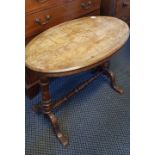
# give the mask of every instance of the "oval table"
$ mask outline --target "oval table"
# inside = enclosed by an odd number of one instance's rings
[[[26,59],[25,57],[26,66],[37,74],[40,79],[40,84],[42,92],[42,100],[40,104],[33,105],[33,110],[42,112],[49,118],[57,137],[61,143],[65,146],[68,144],[68,140],[60,130],[57,117],[52,113],[52,110],[63,104],[66,101],[85,87],[94,80],[101,75],[106,75],[110,80],[112,88],[119,93],[123,93],[122,89],[116,85],[114,76],[113,72],[109,71],[109,63],[111,56],[117,52],[124,44],[127,40],[129,36],[129,29],[127,24],[121,20],[113,17],[103,16],[91,16],[77,19],[60,24],[49,29],[43,32],[34,38],[26,47]],[[84,71],[90,70],[95,68],[94,75],[92,77],[85,81],[62,98],[53,103],[50,96],[48,78],[56,77],[60,77],[70,75]]]

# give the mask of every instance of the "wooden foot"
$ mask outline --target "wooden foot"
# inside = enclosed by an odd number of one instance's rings
[[[117,92],[121,94],[123,94],[123,92],[124,92],[122,88],[117,85],[116,82],[115,77],[113,72],[107,69],[103,69],[103,75],[105,75],[110,79],[111,87]]]
[[[55,115],[51,112],[46,115],[49,117],[49,118],[53,127],[54,133],[55,131],[56,136],[60,142],[62,144],[64,145],[62,146],[67,146],[69,142],[68,140],[63,134],[60,129],[58,122],[58,120]]]

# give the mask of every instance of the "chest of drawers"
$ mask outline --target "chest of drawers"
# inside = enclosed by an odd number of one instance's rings
[[[26,44],[34,37],[38,34],[47,29],[51,27],[66,21],[85,16],[96,15],[100,15],[100,0],[25,0],[25,30]],[[33,97],[37,92],[39,88],[38,81],[39,83],[37,76],[31,71],[26,68],[26,92],[29,97]]]
[[[127,23],[130,24],[130,0],[101,0],[101,15],[108,15],[117,17],[123,20]]]

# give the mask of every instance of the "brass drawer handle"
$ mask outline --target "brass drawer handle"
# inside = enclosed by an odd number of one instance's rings
[[[51,16],[50,15],[46,15],[45,17],[45,21],[41,21],[41,19],[40,18],[36,18],[35,20],[35,24],[36,23],[39,25],[46,25],[49,21],[51,18]]]
[[[49,0],[36,0],[40,3],[43,3]]]
[[[92,3],[92,1],[90,0],[86,3],[84,2],[81,3],[81,8],[85,9],[89,9],[91,7]]]

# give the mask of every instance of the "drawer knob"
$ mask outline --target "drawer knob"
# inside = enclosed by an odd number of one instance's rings
[[[85,9],[89,9],[92,3],[92,1],[90,0],[86,3],[82,2],[81,4],[81,8]]]
[[[49,21],[51,18],[51,16],[50,15],[46,15],[45,17],[45,21],[41,21],[41,19],[40,18],[36,18],[35,20],[35,24],[36,23],[39,25],[46,25]]]

